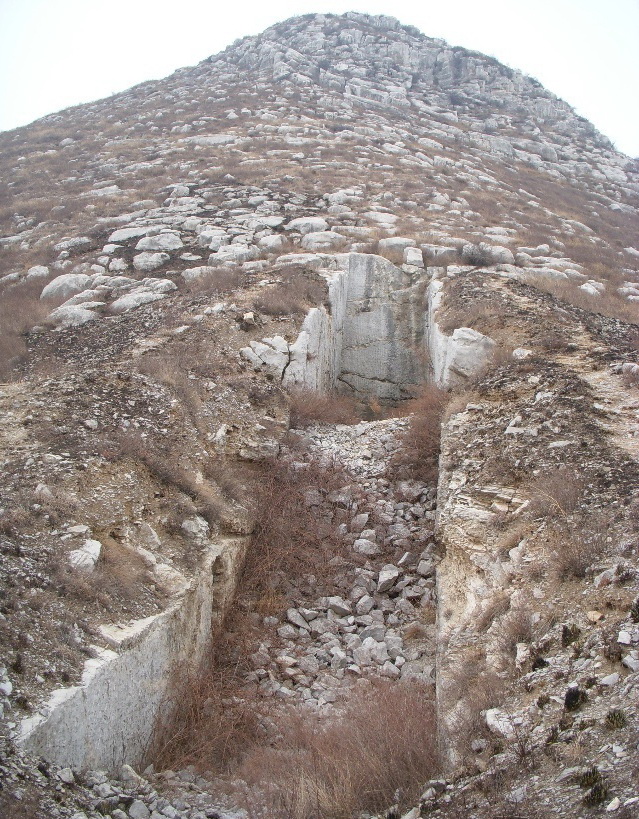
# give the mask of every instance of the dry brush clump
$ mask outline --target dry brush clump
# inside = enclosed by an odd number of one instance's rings
[[[246,799],[249,815],[257,817],[276,816],[286,819],[347,819],[364,811],[375,812],[386,809],[395,801],[406,807],[417,800],[424,782],[438,770],[434,707],[427,688],[417,682],[406,681],[399,683],[367,683],[351,695],[338,719],[320,721],[317,717],[286,714],[278,724],[279,739],[272,745],[260,747],[248,755],[237,773],[247,784]]]
[[[429,482],[435,479],[437,475],[441,436],[441,427],[448,399],[447,393],[433,385],[426,385],[418,397],[406,403],[403,411],[411,414],[410,423],[402,438],[399,451],[392,460],[392,469],[399,475],[405,475],[414,479]]]
[[[295,429],[302,428],[318,423],[329,424],[356,424],[360,419],[356,410],[356,401],[351,397],[334,393],[324,393],[308,389],[295,389],[290,392],[289,397],[290,427]]]
[[[298,266],[293,266],[284,270],[281,276],[281,280],[274,285],[266,287],[255,299],[253,305],[256,310],[262,314],[274,316],[299,315],[305,314],[310,307],[322,304],[326,298],[326,283],[310,271]]]
[[[303,464],[294,461],[275,459],[265,463],[255,483],[257,517],[240,584],[245,594],[262,613],[273,613],[272,608],[286,608],[285,592],[290,578],[300,578],[310,571],[324,577],[329,562],[339,549],[340,542],[331,520],[319,514],[318,502],[348,483],[348,479],[338,467],[318,463],[314,461]]]
[[[39,295],[43,285],[41,280],[38,284],[26,283],[6,290],[0,294],[0,326],[3,330],[0,334],[0,379],[9,379],[15,374],[16,368],[27,356],[26,334],[44,319],[48,311],[39,299]]]

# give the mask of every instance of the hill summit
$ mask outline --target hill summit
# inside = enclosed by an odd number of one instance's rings
[[[294,17],[171,76],[0,135],[0,369],[1,373],[0,632],[0,810],[12,816],[136,819],[283,816],[299,819],[581,816],[600,805],[621,818],[636,815],[639,669],[639,391],[639,167],[540,83],[488,57],[432,39],[390,17],[350,13]]]

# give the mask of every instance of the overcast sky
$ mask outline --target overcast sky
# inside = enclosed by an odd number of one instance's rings
[[[259,33],[267,26],[297,14],[355,10],[376,14],[390,14],[430,36],[488,54],[534,77],[573,106],[628,155],[639,155],[639,0],[271,0],[230,2],[217,0],[60,0],[0,0],[0,130],[8,130],[68,106],[105,97],[143,81],[164,77],[181,66],[192,65],[217,52],[242,36]]]

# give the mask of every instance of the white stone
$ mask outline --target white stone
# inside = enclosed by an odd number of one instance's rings
[[[386,564],[379,573],[378,579],[377,592],[382,593],[388,591],[396,582],[402,574],[401,570],[391,564]]]
[[[310,233],[327,231],[329,227],[328,222],[321,217],[299,217],[290,221],[285,227],[286,230],[296,231],[304,235]]]
[[[109,243],[117,243],[126,242],[132,239],[136,239],[146,235],[149,230],[149,227],[131,227],[127,228],[120,228],[112,233],[109,238]]]
[[[90,306],[103,306],[102,302],[91,302],[82,306],[62,306],[57,308],[49,314],[48,320],[57,327],[62,328],[67,328],[81,326],[97,318],[97,314],[90,309]]]
[[[494,708],[487,710],[485,716],[487,727],[494,733],[510,739],[515,733],[512,718],[501,710]]]
[[[102,546],[100,542],[89,538],[80,549],[74,550],[69,553],[68,559],[71,566],[81,572],[89,574],[93,572],[96,564],[100,556]]]
[[[329,251],[341,248],[347,241],[343,235],[334,231],[310,232],[304,235],[301,242],[302,247],[310,251]]]
[[[141,305],[154,302],[165,298],[165,294],[151,292],[145,289],[140,289],[138,291],[126,294],[115,301],[111,304],[109,309],[112,314],[121,314],[137,308]]]
[[[404,264],[411,265],[420,268],[424,268],[424,263],[422,250],[420,248],[412,247],[407,247],[404,251]]]
[[[150,272],[160,267],[170,260],[169,254],[162,252],[143,252],[133,257],[133,266],[136,271],[145,272]]]
[[[44,300],[54,300],[62,303],[72,296],[83,291],[89,287],[91,281],[91,277],[85,274],[77,273],[69,273],[58,276],[46,285],[43,289],[40,298]]]
[[[147,236],[139,240],[136,246],[136,250],[143,251],[160,251],[164,252],[177,250],[183,248],[183,243],[178,232],[165,232],[152,236]]]

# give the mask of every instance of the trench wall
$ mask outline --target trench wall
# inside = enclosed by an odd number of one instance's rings
[[[246,538],[230,538],[210,546],[196,578],[180,599],[160,614],[137,622],[132,626],[113,634],[116,650],[99,650],[97,658],[87,661],[80,684],[54,692],[43,712],[22,722],[18,743],[27,751],[63,766],[116,771],[122,764],[139,765],[148,747],[158,712],[170,691],[176,669],[196,667],[203,659],[230,603],[246,546]]]

